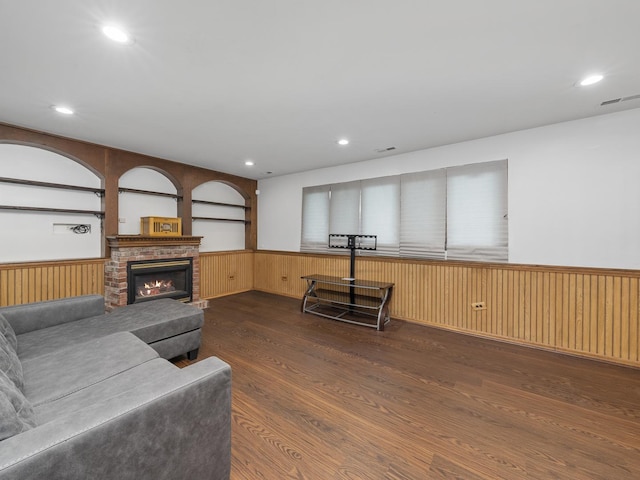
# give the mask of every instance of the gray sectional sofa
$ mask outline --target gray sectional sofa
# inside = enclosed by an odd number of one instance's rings
[[[87,295],[76,297],[0,308],[0,312],[12,323],[16,334],[20,336],[20,357],[32,356],[32,351],[38,355],[116,332],[129,331],[151,346],[163,358],[169,359],[185,354],[192,360],[196,358],[201,340],[201,328],[203,324],[203,312],[199,309],[171,299],[162,299],[130,305],[118,308],[109,313],[105,313],[105,299],[99,295]]]
[[[17,479],[228,479],[230,472],[231,371],[228,365],[216,357],[210,357],[182,369],[167,360],[178,355],[198,352],[203,315],[199,309],[171,300],[158,300],[119,308],[110,313],[104,314],[104,299],[99,296],[85,296],[26,305],[0,308],[0,480]]]

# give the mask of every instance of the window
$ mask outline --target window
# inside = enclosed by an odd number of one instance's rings
[[[507,245],[507,165],[504,161],[469,165],[447,169],[447,240],[446,244],[447,258],[465,260],[481,259],[491,261],[508,260]]]
[[[356,234],[360,233],[360,216],[361,200],[360,196],[361,190],[361,181],[337,184],[330,187],[330,197],[329,234]],[[327,244],[327,236],[323,240]]]
[[[504,160],[353,182],[304,188],[301,251],[328,252],[328,233],[378,235],[378,250],[370,253],[379,255],[444,259],[503,261],[508,259],[507,201],[507,161]]]
[[[401,193],[400,256],[414,257],[445,258],[446,218],[446,169],[444,169],[401,175]]]
[[[305,188],[303,192],[302,213],[303,217],[302,227],[301,250],[310,252],[317,251],[323,252],[327,250],[327,246],[329,233],[329,215],[330,187],[328,186],[311,187]]]
[[[362,180],[361,197],[360,234],[371,235],[377,235],[377,252],[381,255],[398,255],[400,239],[400,177],[396,176],[366,180]],[[372,252],[366,250],[367,254]]]
[[[400,177],[385,177],[381,178],[315,187],[311,187],[303,189],[303,216],[301,250],[312,252],[327,252],[328,234],[354,234],[377,235],[377,255],[398,255],[399,247],[400,203]]]

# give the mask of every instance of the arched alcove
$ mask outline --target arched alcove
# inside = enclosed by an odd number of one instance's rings
[[[176,186],[168,177],[158,170],[147,167],[136,167],[123,174],[119,179],[118,186],[119,190],[118,205],[118,233],[122,235],[136,235],[140,233],[140,217],[178,217],[177,197],[178,193]]]
[[[221,181],[209,181],[193,189],[192,196],[193,235],[202,237],[201,252],[236,250],[241,250],[245,248],[245,198],[233,187]]]
[[[20,262],[100,257],[102,240],[102,215],[98,212],[102,212],[101,189],[101,178],[77,160],[46,149],[20,144],[0,143],[0,226],[0,242],[3,247],[0,251],[0,262]]]

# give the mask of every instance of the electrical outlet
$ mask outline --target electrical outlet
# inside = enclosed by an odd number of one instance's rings
[[[486,306],[485,302],[475,302],[471,304],[472,309],[475,310],[486,310]]]

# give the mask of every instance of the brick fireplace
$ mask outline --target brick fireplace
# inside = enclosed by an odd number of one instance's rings
[[[157,237],[137,235],[119,235],[107,237],[107,241],[111,251],[111,256],[105,267],[105,295],[106,307],[109,312],[117,307],[132,303],[130,286],[128,282],[130,268],[132,264],[139,265],[146,261],[152,264],[165,260],[190,259],[192,276],[191,283],[191,304],[203,309],[208,306],[208,301],[199,299],[200,289],[199,248],[201,237],[188,236],[172,237]]]

